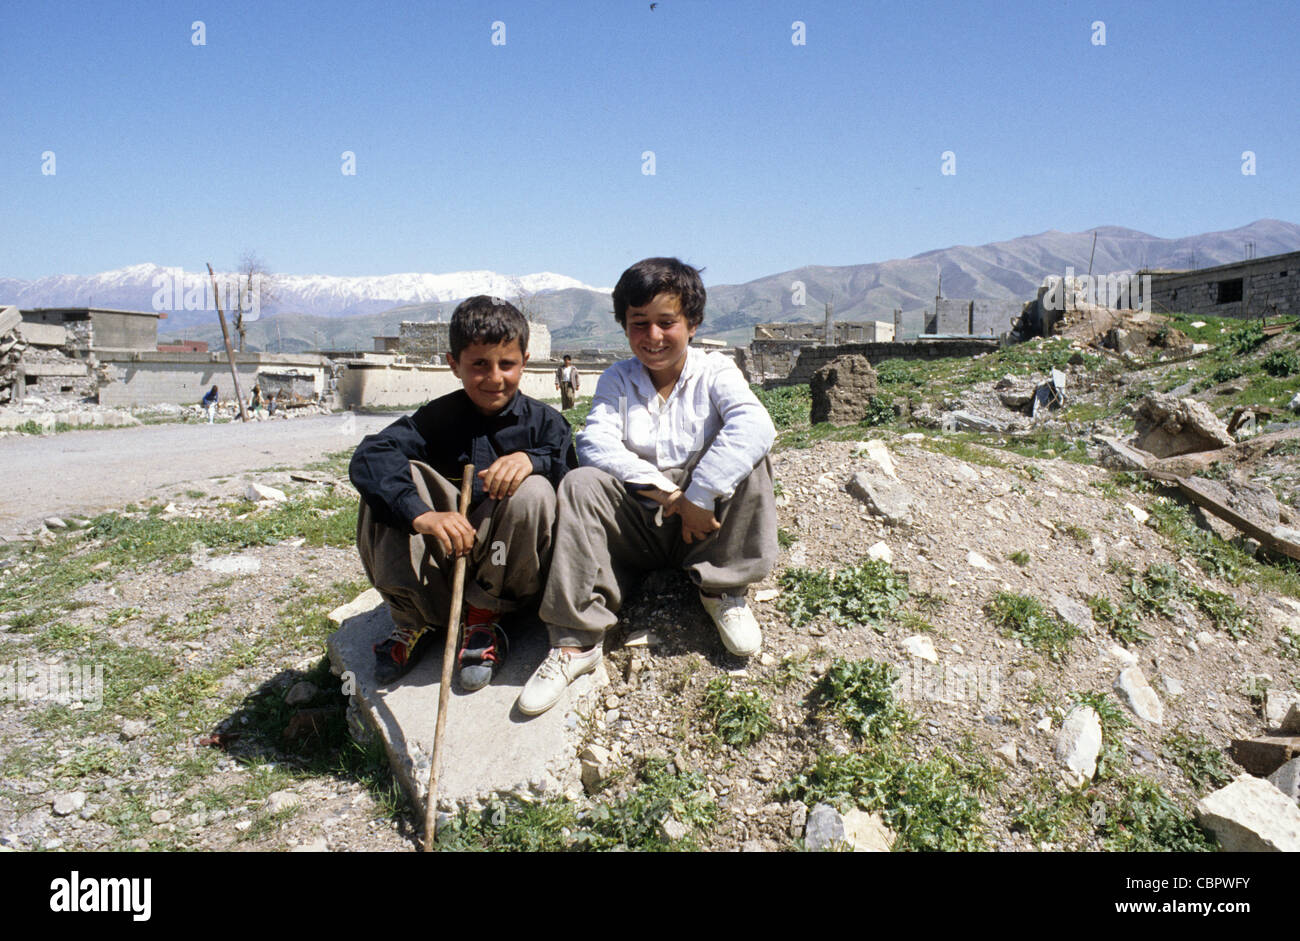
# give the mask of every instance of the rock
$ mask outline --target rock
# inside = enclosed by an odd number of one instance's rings
[[[811,407],[810,422],[816,423],[829,421],[838,424],[855,424],[865,419],[872,399],[877,392],[877,374],[865,356],[855,354],[838,357],[815,371],[810,380]]]
[[[1289,761],[1268,776],[1267,780],[1280,790],[1283,794],[1294,800],[1300,801],[1300,758],[1296,758]]]
[[[1037,384],[1031,379],[1010,375],[1006,375],[995,384],[994,388],[1004,406],[1014,411],[1027,411],[1034,398]]]
[[[254,502],[267,500],[279,503],[287,502],[287,495],[281,490],[254,482],[248,484],[245,493],[246,498]]]
[[[885,824],[880,814],[869,814],[861,810],[855,809],[843,815],[843,822],[845,839],[855,852],[891,852],[896,835]]]
[[[884,441],[877,439],[873,439],[859,444],[854,452],[854,456],[864,455],[878,466],[880,471],[892,479],[898,479],[891,455]]]
[[[1113,643],[1108,649],[1107,653],[1115,659],[1120,661],[1126,666],[1136,666],[1138,662],[1137,656],[1123,647]]]
[[[351,601],[329,612],[327,616],[334,622],[341,625],[350,618],[366,613],[383,604],[383,599],[377,589],[371,588],[363,592]]]
[[[755,592],[754,599],[756,602],[761,603],[772,601],[780,595],[780,589],[760,589]]]
[[[755,852],[765,852],[767,851],[761,840],[748,840],[742,843],[740,850],[742,853]]]
[[[319,837],[309,842],[300,844],[292,848],[291,852],[308,852],[319,853],[328,852],[328,846],[325,837]]]
[[[1050,600],[1057,615],[1064,621],[1083,631],[1090,633],[1095,630],[1095,623],[1090,610],[1088,606],[1059,593],[1053,593]]]
[[[62,794],[55,798],[52,805],[53,812],[57,816],[68,816],[81,810],[85,805],[87,796],[84,792],[78,791],[73,793]]]
[[[996,571],[996,567],[987,559],[980,554],[972,550],[968,552],[966,561],[971,566],[975,568],[991,572]]]
[[[593,744],[586,747],[580,754],[581,766],[581,780],[588,793],[595,793],[609,776],[612,770],[610,752],[605,747]]]
[[[157,825],[162,825],[168,823],[171,819],[172,815],[170,811],[164,809],[160,809],[151,813],[150,818],[151,822]]]
[[[1168,695],[1177,697],[1184,695],[1185,691],[1183,684],[1175,678],[1170,676],[1162,676],[1162,681]]]
[[[1006,431],[1008,427],[1007,423],[994,420],[964,409],[959,409],[945,414],[941,419],[944,430],[967,430],[982,433],[1001,433]]]
[[[905,639],[902,643],[905,650],[914,657],[933,663],[938,663],[938,656],[931,640],[923,635],[915,635]]]
[[[1289,712],[1300,705],[1300,692],[1277,689],[1268,689],[1265,695],[1265,719],[1269,728],[1281,728],[1294,734],[1300,734],[1300,727],[1293,730],[1284,728],[1284,722]]]
[[[268,796],[265,803],[265,808],[269,814],[277,814],[299,805],[300,797],[295,793],[288,791],[275,791]]]
[[[290,706],[299,706],[308,704],[318,695],[319,689],[312,683],[308,681],[299,681],[289,689],[285,697],[285,703]]]
[[[1146,722],[1158,725],[1163,723],[1164,711],[1163,704],[1146,679],[1139,666],[1130,666],[1121,671],[1115,683],[1115,689],[1136,716]]]
[[[51,517],[43,519],[43,523],[49,530],[63,530],[68,528],[68,524],[62,519],[58,517]]]
[[[1230,852],[1254,852],[1269,851],[1300,852],[1300,808],[1269,781],[1244,774],[1226,786],[1197,801],[1195,808],[1198,823],[1216,836],[1223,850]]]
[[[690,830],[687,825],[670,816],[665,818],[660,825],[660,833],[663,838],[669,841],[675,842],[683,839],[689,834]]]
[[[252,827],[252,820],[243,820],[235,823],[234,825],[234,829],[241,832],[246,831]]]
[[[249,555],[235,555],[231,556],[222,556],[204,560],[201,566],[212,572],[222,574],[242,575],[258,573],[261,568],[261,561],[258,557]]]
[[[863,471],[855,474],[847,487],[849,493],[866,504],[873,513],[883,518],[888,524],[893,526],[910,524],[912,518],[911,509],[915,498],[906,486],[879,473]]]
[[[884,541],[879,541],[870,547],[867,552],[868,559],[883,561],[888,564],[892,564],[893,560],[893,556],[892,551]]]
[[[1102,735],[1099,717],[1091,707],[1081,705],[1074,708],[1066,717],[1058,734],[1055,746],[1055,758],[1064,765],[1064,777],[1073,786],[1080,786],[1094,776],[1102,742]]]
[[[1252,775],[1267,776],[1292,759],[1300,756],[1300,736],[1265,736],[1252,739],[1233,739],[1230,746],[1230,754],[1239,765]],[[1218,717],[1220,713],[1211,713],[1211,721]]]
[[[137,738],[144,734],[147,730],[147,723],[142,720],[127,720],[123,722],[120,730],[120,734],[123,739],[129,741]]]
[[[1135,505],[1127,502],[1123,505],[1140,525],[1144,525],[1150,517],[1146,511]]]
[[[1003,760],[1009,767],[1015,767],[1018,757],[1016,745],[1013,743],[1007,743],[994,750],[995,754]]]
[[[1300,413],[1300,393],[1297,393],[1290,401],[1288,404],[1288,408],[1294,412]]]
[[[845,843],[845,827],[843,818],[835,808],[828,804],[819,803],[808,814],[804,834],[805,848],[811,851],[821,851]]]
[[[808,817],[808,808],[801,802],[797,802],[794,806],[789,825],[789,834],[796,839],[803,835]]]
[[[1283,732],[1292,735],[1300,735],[1300,704],[1293,704],[1287,712],[1280,723],[1280,727]]]
[[[1235,441],[1222,421],[1217,418],[1205,403],[1189,398],[1180,399],[1153,392],[1139,400],[1134,409],[1137,429],[1136,446],[1160,458],[1230,447]]]

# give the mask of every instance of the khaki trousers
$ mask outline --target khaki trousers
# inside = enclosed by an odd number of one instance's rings
[[[477,530],[475,543],[467,560],[465,601],[472,606],[507,612],[526,606],[538,596],[550,558],[556,510],[556,493],[547,478],[534,475],[527,477],[513,496],[499,501],[486,498],[468,517]],[[419,630],[428,625],[445,626],[450,606],[455,559],[444,552],[436,537],[403,532],[378,521],[363,498],[358,517],[357,546],[366,575],[387,603],[396,626]],[[457,510],[459,490],[425,463],[413,461],[409,463],[417,492],[431,509],[441,512]]]
[[[616,623],[621,604],[641,573],[658,568],[684,568],[698,587],[712,593],[740,593],[770,573],[778,555],[776,511],[769,458],[764,458],[726,501],[720,501],[716,512],[721,528],[703,540],[687,544],[682,539],[680,517],[673,516],[656,523],[660,508],[646,509],[620,480],[597,468],[583,467],[569,472],[559,486],[555,550],[539,614],[548,627],[552,646],[585,646],[601,642],[605,632]],[[679,487],[689,480],[689,468],[664,471]]]

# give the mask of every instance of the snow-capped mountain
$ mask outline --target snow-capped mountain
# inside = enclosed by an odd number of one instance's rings
[[[342,317],[379,312],[401,305],[451,302],[481,293],[513,299],[522,294],[539,295],[571,289],[608,293],[612,289],[589,286],[571,277],[549,272],[513,276],[482,270],[440,274],[414,273],[353,277],[322,275],[275,275],[273,302],[263,304],[263,312],[300,313],[328,317]],[[93,306],[124,309],[166,311],[172,326],[214,319],[212,309],[203,309],[200,292],[209,291],[210,279],[205,268],[180,269],[146,262],[92,275],[56,275],[29,281],[0,278],[0,302],[26,308],[70,306]],[[226,306],[224,285],[237,276],[232,272],[216,272]]]

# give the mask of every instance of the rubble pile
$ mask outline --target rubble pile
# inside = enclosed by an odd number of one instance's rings
[[[23,354],[27,346],[18,331],[21,318],[18,307],[0,307],[0,404],[7,404],[22,401],[25,385],[25,377],[21,366]]]

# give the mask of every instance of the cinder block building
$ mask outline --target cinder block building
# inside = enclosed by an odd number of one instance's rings
[[[1280,315],[1291,316],[1300,314],[1300,252],[1291,252],[1195,270],[1142,270],[1138,275],[1150,275],[1152,308],[1155,312],[1242,318]]]

